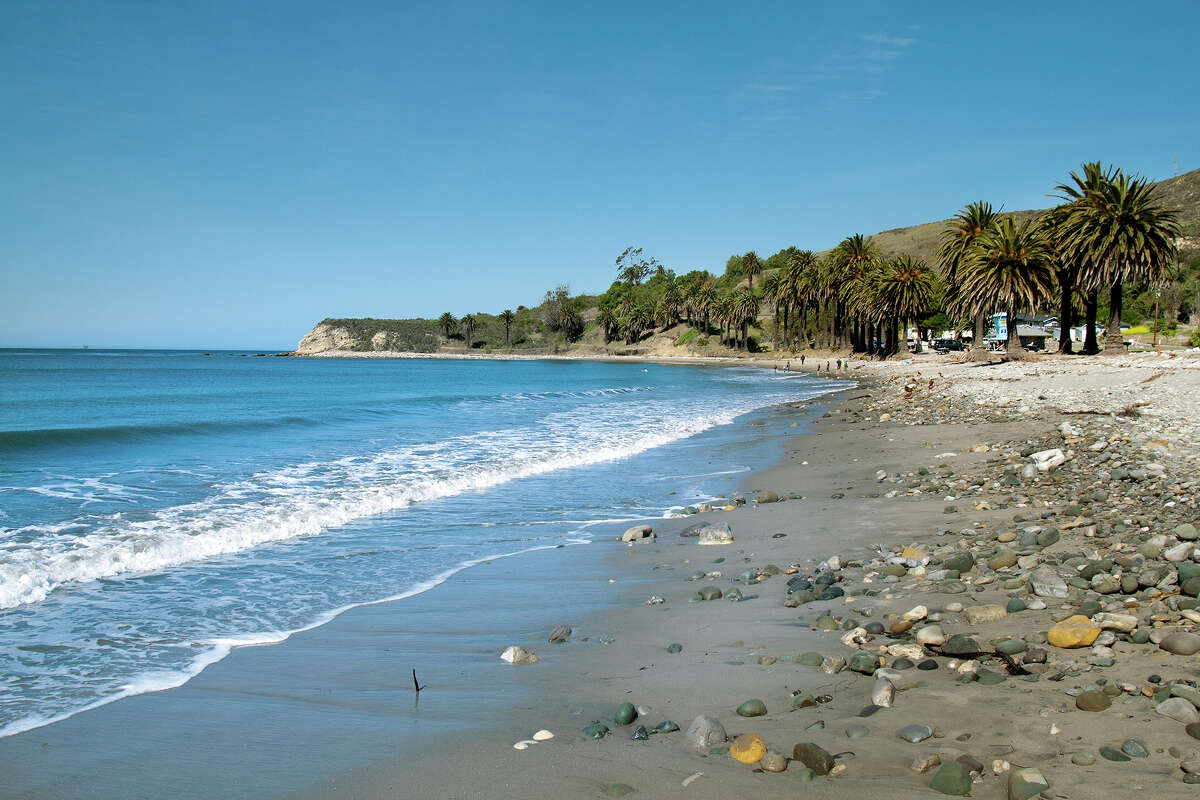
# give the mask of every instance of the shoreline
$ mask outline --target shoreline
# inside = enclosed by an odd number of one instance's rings
[[[960,680],[934,648],[940,669],[896,683],[895,707],[862,719],[855,716],[871,701],[872,681],[846,668],[830,673],[795,663],[800,652],[819,652],[835,660],[903,639],[883,639],[848,648],[838,640],[847,632],[816,630],[823,611],[864,624],[924,603],[948,630],[1027,637],[1032,649],[1059,606],[978,625],[937,605],[995,603],[1028,590],[1009,588],[1004,566],[960,584],[944,578],[935,586],[922,573],[937,570],[943,547],[978,551],[978,540],[1011,532],[1014,514],[1062,515],[1055,505],[988,504],[991,495],[1026,490],[966,484],[963,498],[909,487],[940,480],[944,465],[965,476],[987,474],[1006,487],[999,466],[1024,460],[1011,444],[1058,435],[1059,422],[1128,426],[1135,442],[1163,442],[1164,460],[1194,465],[1198,410],[1185,393],[1200,386],[1197,363],[1172,371],[1134,358],[1132,364],[1017,363],[987,371],[961,364],[935,377],[936,390],[913,385],[920,364],[867,365],[861,394],[838,393],[802,402],[803,412],[780,406],[770,412],[812,429],[790,436],[780,463],[751,472],[741,487],[803,494],[805,499],[745,506],[683,519],[649,520],[661,534],[656,542],[625,546],[596,540],[584,561],[603,601],[577,625],[541,608],[541,627],[532,625],[535,605],[521,606],[530,619],[513,623],[521,644],[548,658],[544,663],[509,668],[496,659],[500,648],[475,651],[489,690],[505,687],[515,704],[488,706],[484,719],[418,736],[414,760],[397,741],[375,741],[355,724],[343,730],[363,747],[359,765],[333,778],[299,779],[285,797],[509,797],[610,796],[619,783],[648,798],[680,796],[682,782],[702,771],[682,792],[697,799],[743,793],[772,797],[808,792],[885,791],[893,797],[929,797],[932,775],[909,769],[914,759],[939,755],[944,763],[967,755],[988,767],[975,780],[973,796],[1004,797],[1004,783],[1016,766],[1040,768],[1058,793],[1102,795],[1113,781],[1139,781],[1161,792],[1179,788],[1179,759],[1166,751],[1192,752],[1181,726],[1144,707],[1129,715],[1077,712],[1063,693],[1110,669],[1087,664],[1061,684],[1043,680],[1026,687],[1011,677],[998,688]],[[718,717],[730,735],[755,732],[786,757],[795,743],[814,740],[838,757],[839,774],[796,787],[804,768],[794,760],[780,776],[751,770],[724,754],[693,752],[684,743],[689,722],[700,713]],[[850,596],[786,607],[785,575],[735,584],[734,575],[770,564],[808,576],[833,554],[846,566],[833,572]],[[375,652],[390,633],[385,603],[368,614],[347,613],[328,643],[353,630],[357,648]],[[647,725],[669,717],[684,730],[636,742],[610,719],[616,703],[627,700],[644,707]],[[1084,766],[1069,763],[1102,740],[1119,747],[1125,733],[1143,738],[1154,755],[1131,766],[1100,760]],[[732,546],[700,548],[675,534],[698,521],[729,521],[737,538]],[[884,581],[874,564],[910,545],[925,547],[931,560],[897,581]],[[917,746],[895,739],[893,730],[907,723],[930,724],[944,735]],[[687,603],[696,588],[710,584],[743,592],[743,602]],[[1154,416],[1124,416],[1131,386],[1151,402],[1136,413],[1161,414],[1179,426],[1159,426]],[[751,696],[764,699],[766,717],[740,718],[731,709]],[[723,556],[722,578],[688,582],[687,573]],[[570,623],[577,633],[566,645],[545,645],[551,624]],[[258,648],[252,663],[268,672],[280,668],[279,648]],[[579,731],[594,718],[615,731],[602,741],[589,741]],[[511,746],[544,726],[556,737],[520,752]],[[453,716],[455,703],[484,703],[485,693],[456,695],[440,712]],[[834,700],[791,711],[792,692]],[[420,596],[435,607],[452,588],[449,581]],[[409,678],[387,674],[373,690],[394,691]],[[1084,534],[1069,519],[1060,524],[1063,542]],[[862,741],[842,735],[854,723],[871,730]],[[1118,664],[1142,658],[1117,642]],[[589,639],[602,631],[616,640],[605,647]],[[189,703],[222,686],[198,686]],[[681,654],[667,653],[668,639],[685,645]],[[1042,732],[1054,724],[1078,739]],[[884,595],[863,595],[873,585],[888,588]],[[1073,655],[1052,650],[1051,665]],[[504,560],[515,571],[527,554]],[[643,605],[648,596],[663,596],[665,604]],[[1033,385],[1040,394],[1025,397],[1018,388]],[[869,618],[857,611],[868,602],[876,608]],[[1011,765],[992,775],[993,759]],[[974,508],[976,488],[986,507]],[[1141,672],[1166,666],[1153,660]]]

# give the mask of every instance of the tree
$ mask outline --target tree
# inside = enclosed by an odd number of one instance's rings
[[[1084,283],[1085,299],[1085,340],[1083,353],[1091,355],[1099,352],[1096,331],[1099,287],[1095,283],[1096,271],[1093,265],[1082,263],[1078,260],[1082,254],[1072,251],[1068,241],[1074,219],[1083,211],[1084,201],[1089,191],[1094,191],[1117,175],[1112,168],[1104,169],[1100,162],[1087,162],[1082,165],[1082,175],[1073,171],[1070,176],[1073,184],[1060,184],[1055,188],[1065,203],[1051,210],[1046,220],[1052,240],[1055,244],[1060,264],[1060,282],[1063,308],[1067,307],[1067,297],[1076,283]],[[1060,352],[1070,352],[1068,324],[1074,320],[1065,320],[1060,312]],[[1061,283],[1063,277],[1071,281],[1069,286]],[[1066,334],[1067,346],[1063,347],[1063,334]]]
[[[511,331],[515,316],[514,312],[510,309],[505,309],[500,315],[500,319],[504,326],[505,332],[505,342],[506,348],[511,347]]]
[[[890,321],[899,320],[905,337],[911,322],[926,312],[932,305],[938,286],[937,274],[922,260],[914,260],[910,255],[903,255],[884,263],[872,277],[874,288],[874,301],[877,307],[886,314]]]
[[[959,267],[959,300],[971,307],[998,307],[1006,309],[1008,324],[1007,355],[1014,360],[1022,356],[1015,317],[1017,311],[1026,308],[1035,308],[1052,292],[1054,279],[1053,267],[1054,255],[1040,227],[1032,220],[1016,225],[1011,217],[1006,217],[981,234]]]
[[[762,262],[753,250],[743,255],[741,259],[743,274],[747,277],[749,284],[749,289],[753,291],[753,282],[755,276],[761,274],[763,267]]]
[[[749,350],[748,330],[749,325],[756,320],[761,303],[759,296],[750,289],[746,288],[737,291],[733,296],[730,303],[730,309],[731,319],[740,330],[740,346],[744,349]]]
[[[947,299],[953,304],[958,302],[961,269],[972,253],[977,239],[992,227],[1000,217],[989,202],[977,201],[969,204],[961,210],[947,224],[942,233],[938,255],[948,284]],[[973,358],[978,359],[985,356],[986,319],[989,307],[983,305],[965,310],[974,318],[974,334],[972,346]]]
[[[595,320],[603,328],[605,344],[611,341],[615,338],[620,325],[618,318],[611,308],[600,309]]]
[[[472,347],[474,334],[477,326],[477,320],[475,316],[468,314],[463,317],[460,322],[463,333],[466,346],[469,350]]]
[[[543,300],[543,313],[546,326],[553,332],[560,333],[569,341],[576,339],[584,331],[584,323],[575,303],[570,296],[569,286],[561,283],[552,290],[547,292]]]
[[[1181,235],[1177,210],[1158,203],[1153,187],[1144,178],[1126,175],[1118,169],[1112,177],[1086,189],[1073,213],[1067,217],[1065,237],[1069,254],[1079,262],[1087,265],[1089,283],[1095,287],[1110,286],[1109,318],[1104,353],[1124,352],[1123,336],[1120,329],[1123,283],[1136,281],[1159,282],[1170,273],[1177,253],[1175,239]]]
[[[445,338],[449,339],[452,331],[457,322],[454,316],[448,312],[441,314],[438,321]]]
[[[652,271],[661,270],[661,265],[653,258],[646,259],[643,255],[642,248],[635,248],[631,247],[626,248],[617,258],[615,262],[618,270],[618,278],[628,283],[631,287],[639,285]]]

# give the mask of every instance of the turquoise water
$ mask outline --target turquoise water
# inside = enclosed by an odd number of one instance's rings
[[[716,368],[557,361],[347,360],[253,357],[247,354],[149,351],[9,351],[0,355],[0,736],[18,733],[127,696],[179,685],[238,646],[274,643],[327,621],[348,608],[418,594],[481,560],[590,541],[597,525],[670,514],[729,488],[729,477],[747,470],[745,450],[731,449],[737,418],[759,407],[814,397],[845,385],[753,368]]]

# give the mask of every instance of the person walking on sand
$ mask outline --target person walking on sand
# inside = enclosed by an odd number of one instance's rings
[[[802,354],[800,357],[801,365],[803,367],[805,362],[806,356]]]
[[[790,359],[786,364],[785,368],[785,372],[790,372]]]
[[[842,367],[842,363],[841,359],[837,359],[836,363],[837,365],[837,369],[840,371]]]

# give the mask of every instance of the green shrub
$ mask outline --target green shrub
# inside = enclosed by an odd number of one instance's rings
[[[695,328],[690,328],[675,339],[675,345],[680,346],[696,341],[699,336],[699,332]]]
[[[1199,328],[1193,332],[1189,340],[1189,346],[1194,347],[1200,347],[1200,328]]]

